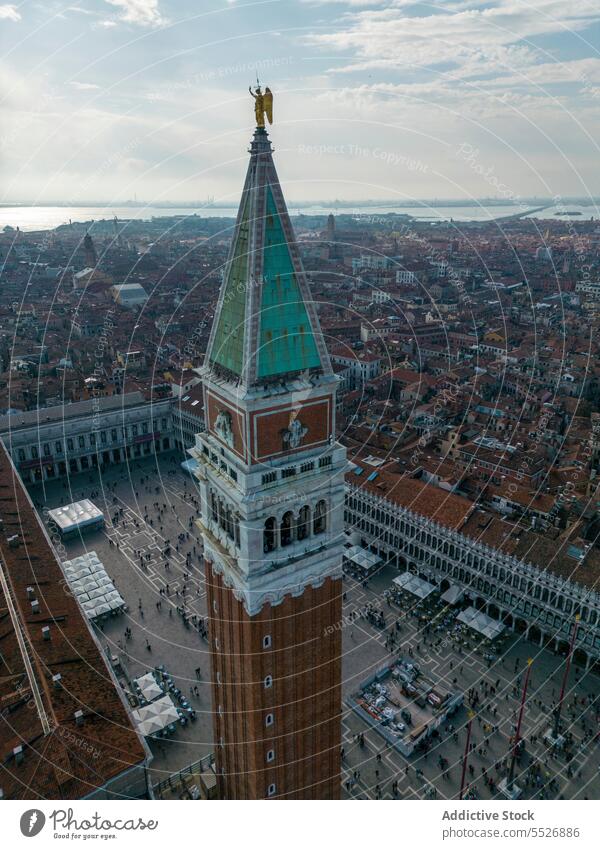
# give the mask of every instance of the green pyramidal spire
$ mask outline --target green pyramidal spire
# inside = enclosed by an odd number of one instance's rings
[[[249,165],[237,218],[234,235],[207,352],[207,362],[216,371],[247,386],[307,371],[322,373],[331,373],[329,360],[272,157],[272,150],[265,127],[257,127],[251,144]]]

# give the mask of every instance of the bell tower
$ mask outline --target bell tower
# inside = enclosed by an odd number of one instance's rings
[[[264,125],[257,125],[251,144],[249,164],[202,375],[207,429],[195,438],[199,480],[210,629],[215,751],[221,797],[236,799],[336,799],[340,789],[341,681],[341,607],[345,450],[335,440],[335,402],[337,379],[333,373],[272,158],[271,145]]]

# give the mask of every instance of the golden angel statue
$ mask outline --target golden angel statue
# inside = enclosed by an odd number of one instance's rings
[[[249,91],[255,101],[255,114],[257,127],[265,127],[265,114],[269,123],[272,124],[273,116],[273,95],[268,86],[263,93],[259,84],[253,93],[251,86]]]

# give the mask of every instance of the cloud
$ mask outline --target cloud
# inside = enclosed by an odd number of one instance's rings
[[[538,59],[540,51],[532,46],[531,40],[550,34],[582,31],[600,20],[600,7],[596,0],[582,0],[576,4],[567,4],[559,0],[538,0],[532,5],[519,0],[472,0],[435,7],[427,7],[427,13],[419,13],[419,6],[407,14],[404,0],[381,2],[380,7],[358,10],[351,0],[338,26],[330,32],[316,32],[308,37],[311,43],[328,50],[336,50],[348,58],[337,70],[352,72],[378,69],[418,70],[424,68],[450,67],[464,77],[518,69],[533,65]]]
[[[581,179],[600,194],[597,140],[600,136],[600,63],[594,20],[600,24],[600,0],[577,0],[577,5],[551,0],[428,0],[413,4],[406,0],[306,0],[294,8],[293,26],[287,31],[282,69],[271,55],[269,76],[276,95],[277,120],[272,132],[278,148],[278,164],[289,198],[449,196],[490,191],[453,153],[466,140],[481,151],[481,156],[516,193],[573,195],[582,189]],[[95,0],[93,17],[74,13],[88,2],[67,0],[72,13],[61,26],[86,35],[65,57],[49,42],[49,61],[36,74],[37,44],[0,61],[0,89],[3,105],[0,177],[6,197],[78,198],[139,196],[195,199],[209,195],[237,198],[245,170],[247,142],[252,129],[252,102],[246,91],[255,58],[265,46],[261,34],[241,52],[239,40],[223,41],[223,22],[206,17],[181,21],[181,46],[165,23],[182,4],[162,0]],[[372,152],[377,149],[426,163],[428,172],[392,168]],[[312,145],[367,151],[367,155],[300,155],[299,147]],[[249,28],[244,3],[226,11],[231,32]],[[113,42],[119,49],[124,28],[132,35],[152,35],[110,53],[110,61],[98,61]],[[89,25],[101,28],[102,38],[88,40]],[[186,50],[214,39],[218,43],[205,51]],[[20,29],[34,24],[24,12]],[[71,143],[64,147],[65,126]],[[308,49],[304,34],[312,33]]]
[[[407,0],[383,0],[367,9],[358,9],[355,0],[348,0],[335,28],[314,30],[307,39],[328,57],[337,52],[341,60],[328,70],[338,82],[343,74],[358,77],[358,86],[335,85],[334,91],[339,103],[351,97],[358,112],[370,115],[389,114],[393,103],[402,103],[405,110],[412,110],[415,126],[424,126],[431,116],[433,128],[455,115],[503,134],[522,124],[525,117],[556,137],[559,145],[566,144],[567,136],[579,119],[596,128],[600,95],[600,63],[587,31],[600,22],[600,4],[595,0],[581,0],[576,4],[566,4],[558,0],[447,0],[407,8]],[[562,61],[562,44],[569,44],[574,33],[579,47]]]
[[[82,82],[76,81],[71,81],[70,85],[77,90],[82,91],[96,90],[100,89],[100,86],[96,84]]]
[[[163,24],[167,21],[162,15],[159,9],[158,0],[104,0],[110,5],[120,9],[119,20],[136,25],[155,27]]]
[[[14,22],[17,22],[21,20],[21,15],[17,8],[14,4],[5,4],[0,6],[0,20],[10,20]]]

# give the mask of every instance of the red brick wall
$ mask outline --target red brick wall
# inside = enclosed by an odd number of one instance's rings
[[[226,410],[232,415],[232,429],[234,437],[234,442],[233,449],[241,458],[246,459],[246,447],[245,442],[246,438],[244,424],[244,417],[243,413],[227,402],[207,391],[207,396],[205,400],[205,408],[207,411],[207,420],[208,430],[219,439],[219,437],[214,428],[216,418],[221,410]]]
[[[331,418],[332,404],[330,396],[300,404],[289,405],[283,409],[279,408],[252,414],[251,418],[252,450],[256,452],[254,461],[263,461],[270,457],[285,454],[293,455],[294,451],[301,451],[307,448],[326,444],[333,428]],[[298,449],[290,449],[289,445],[284,445],[282,432],[288,428],[292,417],[299,419],[308,430]]]
[[[326,396],[304,402],[276,406],[250,414],[249,436],[246,431],[246,420],[244,412],[211,391],[206,391],[205,400],[206,419],[209,432],[218,437],[215,430],[215,422],[220,410],[226,410],[231,413],[234,438],[233,450],[247,462],[260,462],[272,457],[276,457],[304,450],[308,447],[317,447],[326,445],[334,429],[332,396]],[[298,417],[308,431],[297,450],[283,444],[283,431],[288,428],[292,417]]]
[[[268,786],[273,783],[277,786],[276,798],[295,799],[338,799],[340,791],[341,699],[341,631],[330,627],[341,621],[341,582],[328,579],[317,590],[308,586],[299,598],[286,597],[278,606],[266,605],[252,618],[207,563],[207,580],[213,684],[215,750],[218,772],[222,766],[225,774],[219,779],[221,797],[236,799],[266,799]],[[266,755],[271,748],[275,750],[275,761],[267,764]],[[263,649],[263,636],[271,635],[271,648]],[[267,727],[264,719],[269,712],[274,715],[274,724]],[[273,685],[265,690],[264,680],[267,675],[273,676]]]

